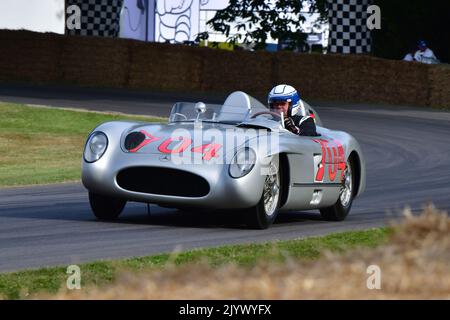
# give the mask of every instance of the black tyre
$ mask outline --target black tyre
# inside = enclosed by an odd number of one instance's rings
[[[115,198],[96,194],[89,192],[89,200],[91,208],[94,214],[98,219],[107,221],[114,220],[120,215],[124,208],[126,204],[125,200]]]
[[[246,212],[246,221],[248,226],[253,229],[267,229],[275,220],[277,215],[281,197],[281,179],[282,175],[276,164],[271,163],[269,167],[269,174],[265,178],[262,196],[257,205]]]
[[[347,216],[351,208],[354,196],[355,177],[353,173],[354,171],[354,167],[353,162],[349,159],[347,162],[346,168],[344,172],[344,177],[341,188],[340,195],[336,203],[332,206],[326,208],[320,209],[321,216],[326,220],[331,221],[343,221]]]

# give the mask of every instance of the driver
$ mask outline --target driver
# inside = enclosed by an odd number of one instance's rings
[[[315,121],[311,115],[306,115],[306,111],[304,106],[297,91],[294,87],[285,84],[281,84],[274,87],[270,92],[268,96],[268,104],[271,111],[283,113],[285,128],[295,134],[306,136],[317,136]]]

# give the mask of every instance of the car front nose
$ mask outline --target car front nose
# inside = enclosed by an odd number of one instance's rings
[[[90,192],[123,198],[129,201],[134,201],[161,204],[168,206],[190,206],[217,209],[236,209],[254,206],[261,199],[263,178],[260,174],[260,169],[257,163],[250,173],[241,178],[233,178],[229,175],[228,164],[206,163],[180,164],[165,158],[161,155],[153,154],[136,154],[124,152],[120,149],[110,150],[98,161],[94,163],[83,162],[82,179],[83,184]]]

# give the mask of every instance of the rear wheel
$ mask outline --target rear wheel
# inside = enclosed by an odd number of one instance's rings
[[[115,220],[120,214],[123,210],[126,204],[126,201],[121,199],[96,194],[89,192],[89,200],[91,208],[94,214],[98,219],[103,220]]]
[[[266,229],[273,223],[277,215],[281,196],[281,176],[280,172],[275,164],[271,163],[269,166],[269,173],[265,178],[262,195],[260,200],[256,206],[247,211],[247,224],[250,228],[259,229]]]
[[[347,162],[345,170],[339,197],[337,201],[333,206],[322,209],[320,209],[321,216],[326,220],[333,221],[343,221],[348,214],[351,208],[353,200],[354,194],[353,189],[355,184],[353,172],[354,166],[350,158]]]

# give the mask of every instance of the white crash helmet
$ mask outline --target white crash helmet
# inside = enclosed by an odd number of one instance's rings
[[[300,95],[295,88],[289,85],[285,84],[281,84],[274,87],[269,93],[268,98],[268,102],[269,108],[272,108],[272,103],[278,101],[285,101],[289,102],[288,116],[290,117],[298,114],[304,117],[306,113],[304,105],[300,98]]]

